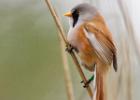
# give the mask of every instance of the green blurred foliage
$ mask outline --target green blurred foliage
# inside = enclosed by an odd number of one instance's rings
[[[41,11],[42,7],[40,10],[39,8],[36,12],[37,7],[36,9],[33,4],[28,4],[25,6],[18,7],[12,8],[3,8],[0,10],[1,14],[0,19],[0,71],[0,100],[54,100],[55,98],[55,93],[57,93],[57,95],[61,95],[64,90],[63,84],[64,84],[63,76],[63,72],[60,55],[60,51],[59,44],[56,33],[56,28],[51,17],[52,16],[46,15],[49,14],[46,9],[47,8],[43,8],[45,10]],[[66,99],[64,95],[62,96],[57,96],[58,100],[63,100],[64,98]],[[46,10],[46,12],[42,12],[45,11]]]
[[[57,100],[66,100],[66,93],[64,79],[63,71],[63,67],[61,59],[61,55],[59,41],[57,34],[58,31],[54,22],[44,2],[36,1],[27,1],[20,4],[1,3],[0,12],[0,69],[0,100]],[[75,71],[75,66],[71,64],[71,68],[70,68],[74,85],[76,100],[82,98],[86,98],[86,91],[83,92],[84,88],[81,88],[80,79],[76,69]],[[82,97],[84,93],[84,97]]]

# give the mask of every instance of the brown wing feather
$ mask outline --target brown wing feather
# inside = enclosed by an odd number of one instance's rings
[[[90,33],[94,34],[94,35],[96,39],[99,43],[101,47],[103,50],[102,49],[103,53],[101,54],[94,46],[93,44],[93,48],[95,48],[96,52],[100,59],[102,61],[106,63],[111,64],[113,60],[113,66],[115,71],[117,71],[117,62],[116,53],[116,49],[112,39],[112,35],[108,29],[106,24],[105,24],[104,20],[101,16],[97,15],[97,17],[95,17],[93,21],[88,22],[84,25],[85,29],[89,35]],[[107,60],[107,61],[104,60],[108,59]]]

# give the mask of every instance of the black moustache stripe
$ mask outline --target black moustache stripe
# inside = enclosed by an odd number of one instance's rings
[[[77,22],[79,17],[79,14],[76,9],[72,14],[73,20],[73,28],[75,26]]]

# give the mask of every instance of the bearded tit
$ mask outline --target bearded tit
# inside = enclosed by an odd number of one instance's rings
[[[103,17],[98,11],[96,8],[91,5],[87,3],[83,3],[76,6],[70,11],[64,14],[65,16],[69,17],[69,21],[70,27],[67,37],[67,39],[70,44],[72,48],[70,48],[68,49],[69,53],[73,48],[75,50],[80,59],[81,63],[86,69],[90,71],[94,71],[95,67],[100,72],[98,73],[103,73],[107,71],[109,67],[113,64],[114,70],[117,71],[117,65],[116,48],[113,41],[112,34],[106,24]],[[91,78],[87,83],[88,85],[91,81]],[[93,80],[93,77],[92,78]]]

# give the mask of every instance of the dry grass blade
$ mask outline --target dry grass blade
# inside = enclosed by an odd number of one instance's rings
[[[64,77],[66,85],[66,88],[68,100],[75,100],[74,95],[73,87],[72,84],[70,72],[68,64],[68,59],[66,54],[65,53],[65,48],[64,50],[65,46],[65,45],[61,38],[61,36],[58,37],[60,37],[59,40],[60,38],[60,42],[61,46],[60,44],[61,48],[61,51],[62,57],[64,68]]]
[[[134,46],[134,50],[135,50],[138,57],[140,57],[140,52],[138,51],[138,47],[135,39],[133,26],[132,25],[131,19],[129,13],[127,9],[127,5],[126,7],[124,0],[117,0],[118,2],[118,4],[122,13],[125,25],[128,32],[129,37],[131,41]],[[125,65],[128,67],[124,70],[128,72],[124,74],[127,75],[127,92],[128,100],[132,100],[132,75],[131,64],[131,60],[129,56],[128,57],[129,51],[126,49],[129,49],[127,42],[125,42],[123,46],[123,47],[125,51],[124,50],[124,55],[125,59],[124,57],[125,63]]]
[[[139,49],[137,45],[137,43],[134,35],[135,31],[134,33],[134,28],[133,28],[131,19],[126,5],[125,6],[124,0],[117,0],[121,11],[122,13],[125,25],[128,32],[129,37],[132,42],[134,46],[134,49],[138,57],[139,58],[140,58],[140,54]]]
[[[70,45],[69,44],[65,37],[63,28],[60,22],[59,18],[56,13],[49,0],[45,0],[53,17],[57,26],[59,30],[60,35],[58,36],[61,36],[64,41],[66,45]],[[84,74],[78,61],[74,52],[71,52],[70,55],[72,56],[73,60],[75,63],[79,72],[81,77],[85,84],[87,81],[87,80]],[[86,88],[90,97],[92,98],[93,96],[92,90],[91,90],[90,86],[86,86],[88,87]]]
[[[66,89],[68,100],[75,100],[74,97],[73,86],[72,85],[71,76],[69,71],[68,60],[64,50],[65,46],[64,42],[61,40],[64,40],[66,44],[67,42],[66,37],[65,39],[63,32],[64,34],[64,31],[62,27],[61,28],[61,24],[58,20],[59,20],[57,15],[56,14],[53,10],[49,10],[52,12],[50,13],[55,13],[53,16],[53,17],[56,23],[56,21],[57,21],[56,25],[57,23],[57,27],[59,27],[59,32],[60,30],[59,35],[61,50],[62,57],[64,68],[64,77],[65,81]],[[53,9],[50,5],[49,8],[49,9]]]

